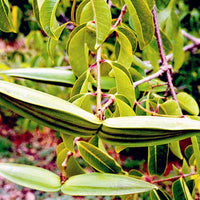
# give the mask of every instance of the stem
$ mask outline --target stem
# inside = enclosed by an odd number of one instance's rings
[[[159,51],[162,64],[162,65],[166,65],[168,64],[167,61],[165,53],[163,46],[163,44],[160,32],[159,27],[157,16],[156,6],[155,4],[152,11],[154,24],[155,29],[155,33],[158,47]]]
[[[73,154],[70,150],[67,154],[65,159],[62,164],[61,179],[61,184],[64,184],[67,179],[66,169],[67,165],[67,163],[69,159]]]
[[[182,177],[183,178],[194,175],[198,174],[196,172],[192,172],[188,174],[183,175],[185,174],[183,174],[178,176],[176,176],[169,178],[157,180],[151,181],[152,184],[153,182],[153,184],[167,181],[174,181]]]
[[[101,46],[100,46],[97,51],[96,68],[97,66],[97,101],[96,114],[99,119],[102,120],[103,118],[102,110],[101,105],[102,94],[101,89],[101,74],[100,69],[101,53]]]
[[[73,23],[75,20],[74,16],[76,3],[77,0],[73,0],[73,2],[71,10],[71,19]]]
[[[115,28],[122,22],[123,18],[124,14],[125,16],[126,10],[126,5],[123,5],[121,12],[116,22],[113,26],[113,28]]]
[[[167,79],[168,81],[168,85],[170,89],[172,97],[177,103],[180,109],[180,107],[179,103],[177,99],[177,98],[172,81],[172,69],[171,65],[169,65],[166,57],[164,49],[160,32],[159,27],[157,16],[156,6],[155,4],[152,11],[154,23],[155,29],[155,33],[158,47],[161,59],[161,68],[167,69],[166,70]]]
[[[181,30],[183,36],[190,40],[195,44],[200,45],[200,39],[195,37],[188,33],[183,30]]]
[[[115,97],[113,96],[111,96],[111,97],[105,104],[102,109],[102,113],[104,113],[107,108],[115,101]]]

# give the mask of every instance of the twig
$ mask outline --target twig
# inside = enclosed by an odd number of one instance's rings
[[[180,176],[176,176],[169,178],[163,179],[151,181],[152,184],[153,182],[153,184],[167,181],[174,181],[182,177],[183,178],[194,175],[198,174],[195,172],[191,172],[193,173],[178,175]]]
[[[200,39],[195,37],[188,33],[183,30],[181,30],[183,36],[190,40],[195,44],[200,45]]]
[[[67,154],[65,159],[62,164],[61,179],[61,184],[64,184],[67,179],[66,169],[67,165],[67,163],[70,157],[73,156],[73,152],[69,151]]]
[[[97,69],[97,102],[96,113],[97,117],[101,120],[103,119],[103,115],[101,105],[102,94],[101,89],[101,74],[100,69],[101,53],[101,46],[100,46],[97,51],[96,67]]]
[[[102,113],[106,112],[105,111],[115,100],[114,96],[111,96],[111,97],[105,104],[102,108]]]
[[[71,12],[71,19],[73,23],[75,21],[75,17],[74,16],[76,3],[77,0],[73,0],[73,2]]]
[[[124,14],[125,16],[126,10],[126,5],[123,5],[122,10],[121,8],[121,12],[116,22],[113,26],[113,28],[115,28],[122,22],[123,18]]]
[[[172,81],[172,66],[168,64],[165,53],[164,49],[160,32],[158,22],[157,15],[156,6],[155,4],[152,11],[154,23],[155,29],[155,33],[158,47],[161,59],[161,67],[165,69],[166,69],[166,73],[168,82],[168,85],[170,89],[172,97],[177,103],[179,106],[180,107],[174,88]]]

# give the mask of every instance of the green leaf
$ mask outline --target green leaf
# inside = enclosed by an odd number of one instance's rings
[[[101,150],[97,147],[89,143],[81,141],[82,142],[78,142],[78,149],[81,155],[85,161],[98,171],[108,173],[123,173],[123,171],[120,165],[110,156],[106,153]]]
[[[56,150],[56,154],[59,154],[65,147],[65,146],[64,142],[62,142],[57,146]]]
[[[1,74],[5,74],[5,75],[14,77],[27,79],[41,82],[45,83],[49,83],[57,85],[66,86],[72,86],[75,82],[76,79],[72,71],[68,70],[57,69],[49,68],[20,68],[18,69],[14,69],[2,71],[0,71]]]
[[[189,190],[183,178],[181,178],[179,179],[173,183],[172,187],[174,200],[193,200],[193,199]]]
[[[94,20],[94,15],[92,6],[91,2],[87,1],[83,1],[83,3],[86,2],[88,2],[83,8],[81,11],[80,15],[80,19],[77,19],[81,21],[77,21],[80,23],[78,24],[83,24],[88,22]],[[80,12],[78,9],[77,12],[79,11]],[[78,15],[77,17],[79,17]]]
[[[9,4],[8,0],[1,0],[0,3],[0,19],[1,17],[0,24],[0,30],[4,32],[16,32],[16,29],[15,31],[14,26],[12,20]]]
[[[111,66],[113,69],[115,77],[116,82],[117,92],[119,95],[123,95],[124,96],[128,99],[131,106],[132,107],[135,101],[135,95],[134,86],[133,88],[131,77],[129,71],[124,67],[117,63],[113,62],[109,62]]]
[[[74,101],[73,100],[73,104],[87,111],[88,112],[93,113],[91,105],[90,101],[91,103],[90,97],[92,96],[90,95],[84,94],[78,98]]]
[[[57,153],[56,162],[57,166],[60,171],[62,171],[62,164],[67,157],[68,152],[69,152],[68,148],[65,148],[61,150]]]
[[[144,0],[124,0],[129,12],[134,28],[134,29],[136,32],[137,38],[139,42],[140,48],[142,49],[152,40],[154,33],[154,27],[152,14],[146,1]]]
[[[162,104],[160,104],[160,107],[164,113],[165,114],[167,115],[180,116],[182,115],[181,108],[180,110],[179,106],[175,100],[169,100],[167,101]]]
[[[193,136],[192,138],[191,136],[193,151],[194,151],[194,155],[196,160],[196,164],[197,172],[200,173],[200,137],[198,136]]]
[[[137,39],[134,31],[125,24],[123,23],[119,23],[121,24],[117,27],[117,31],[119,31],[125,35],[128,39],[130,42],[132,46],[132,51],[135,52],[137,47]]]
[[[156,190],[152,190],[150,193],[151,200],[171,200],[171,197],[164,191],[160,189]]]
[[[90,12],[89,12],[87,16],[86,10],[87,12],[88,10],[89,5],[88,7],[88,5],[90,1],[91,0],[83,0],[79,5],[76,11],[76,24],[78,24],[78,25],[82,23],[79,21],[82,21],[81,18],[86,21],[85,22],[85,23],[89,21],[90,21],[92,20],[85,20],[85,16],[86,18],[87,19],[91,17],[93,18],[93,9],[92,12],[92,16]]]
[[[88,92],[88,80],[90,76],[90,71],[88,70],[84,72],[83,72],[76,81],[72,89],[71,93],[71,97],[76,96],[74,95],[86,93]]]
[[[118,30],[117,33],[118,34],[117,39],[118,43],[119,41],[120,49],[117,61],[118,62],[125,67],[128,68],[131,66],[132,60],[132,56],[133,52],[132,51],[132,47],[131,43],[125,34]]]
[[[102,173],[89,173],[91,174],[86,174],[82,175],[74,176],[68,179],[63,185],[61,189],[64,194],[75,196],[89,196],[87,195],[102,196],[121,195],[138,193],[150,191],[156,188],[156,186],[144,181],[143,181],[123,175],[119,175]]]
[[[169,150],[169,145],[167,144],[165,145],[160,145],[148,147],[148,170],[151,175],[162,175],[165,171],[167,164],[168,161],[167,161]]]
[[[65,146],[68,150],[74,153],[75,153],[74,146],[74,141],[75,137],[73,136],[72,136],[65,134],[61,133],[61,136]]]
[[[177,94],[177,98],[180,105],[182,109],[193,115],[198,115],[199,113],[199,107],[197,103],[194,98],[190,95],[184,92],[181,92]]]
[[[39,8],[39,15],[40,23],[43,29],[49,37],[51,37],[55,39],[56,40],[58,40],[62,32],[66,25],[67,24],[64,24],[60,26],[59,25],[56,19],[56,10],[58,6],[59,2],[59,0],[44,0]]]
[[[134,116],[136,115],[132,108],[126,103],[123,101],[117,96],[115,96],[115,101],[117,105],[119,114],[120,117],[125,116]]]
[[[0,175],[5,178],[15,183],[32,189],[48,192],[55,192],[59,191],[61,187],[60,178],[59,176],[48,170],[41,168],[33,166],[24,165],[20,164],[8,163],[0,163]]]
[[[79,76],[88,69],[88,51],[89,51],[85,41],[85,27],[81,27],[80,31],[77,26],[76,30],[75,28],[71,34],[73,34],[73,36],[69,41],[68,47],[68,51],[69,61],[73,71],[76,76]],[[73,33],[74,31],[75,33],[75,34]]]
[[[95,49],[97,49],[105,40],[109,34],[111,29],[111,14],[110,9],[108,5],[105,0],[90,0],[93,9],[95,22],[96,24],[96,35],[97,33]]]
[[[181,150],[179,141],[175,141],[175,142],[170,143],[170,149],[174,155],[178,157],[178,158],[182,160],[183,158],[183,156]]]
[[[73,156],[71,156],[68,161],[67,163],[66,172],[67,177],[69,178],[69,177],[81,174],[85,174],[85,172],[78,162],[77,161]]]

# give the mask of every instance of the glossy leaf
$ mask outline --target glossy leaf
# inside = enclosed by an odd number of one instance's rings
[[[41,25],[43,29],[46,33],[49,36],[55,39],[56,40],[58,40],[62,32],[66,25],[67,24],[64,24],[60,26],[59,25],[56,19],[56,15],[55,17],[57,6],[58,8],[59,0],[44,0],[39,10],[39,17]]]
[[[79,5],[76,11],[76,24],[80,24],[81,22],[80,23],[81,19],[81,16],[84,11],[88,9],[85,7],[89,5],[86,5],[91,1],[89,0],[83,0]],[[93,17],[93,10],[92,12],[92,16],[90,15],[89,17]],[[86,22],[90,21],[92,20],[89,20]]]
[[[137,47],[137,39],[135,33],[130,27],[123,23],[122,23],[117,27],[117,31],[119,31],[125,35],[128,39],[130,42],[132,46],[132,50],[134,53]]]
[[[192,138],[191,136],[193,150],[196,161],[196,164],[197,172],[200,173],[200,137],[198,136],[193,136]]]
[[[199,108],[197,103],[193,97],[188,94],[184,92],[181,92],[177,94],[177,98],[180,105],[182,109],[193,115],[198,115],[199,113]]]
[[[73,85],[75,83],[76,79],[72,71],[68,70],[57,69],[49,68],[19,68],[17,69],[13,69],[4,71],[0,71],[1,74],[3,74],[14,77],[27,79],[31,80],[38,81],[46,83],[52,83],[50,84],[69,86]]]
[[[65,146],[68,150],[74,153],[75,153],[74,146],[74,141],[75,137],[70,135],[64,134],[61,133],[61,136]]]
[[[119,41],[120,49],[117,61],[118,62],[125,67],[128,68],[131,66],[132,60],[132,56],[133,52],[132,51],[132,47],[131,43],[125,34],[118,30],[117,33],[118,34],[117,39],[118,43]]]
[[[96,49],[104,42],[108,35],[110,31],[111,27],[111,14],[110,9],[107,3],[103,0],[90,0],[90,2],[91,2],[94,14],[94,18],[96,25],[96,35],[97,33],[96,42],[95,49]]]
[[[1,0],[0,3],[0,30],[4,32],[16,32],[16,29],[15,31],[14,26],[12,20],[9,4],[8,0]]]
[[[136,32],[137,38],[139,42],[140,48],[143,49],[152,39],[154,33],[154,29],[153,20],[152,14],[146,1],[144,0],[133,0],[135,1],[128,0],[124,0],[127,6],[134,28],[134,29]]]
[[[65,148],[61,150],[57,153],[56,162],[57,166],[60,171],[62,171],[62,164],[66,158],[69,151],[67,148]]]
[[[160,145],[148,147],[148,170],[151,175],[162,175],[165,171],[168,162],[167,158],[168,158],[169,149],[169,145],[167,144],[165,145]]]
[[[123,101],[117,96],[115,96],[115,102],[116,102],[119,114],[120,117],[125,116],[134,116],[136,115],[132,108],[126,103]]]
[[[89,143],[81,141],[82,142],[78,142],[78,148],[81,155],[85,161],[98,171],[108,173],[122,173],[123,171],[119,164],[110,156],[95,146]]]
[[[156,190],[152,190],[150,193],[151,200],[171,200],[172,198],[164,191],[160,189]]]
[[[78,76],[79,76],[88,69],[88,48],[85,41],[85,27],[82,27],[81,29],[77,31],[75,28],[73,31],[75,33],[69,42],[68,47],[68,53],[70,64],[75,75]],[[78,27],[77,28],[78,30]]]
[[[131,105],[132,107],[135,101],[135,93],[131,80],[130,74],[127,69],[119,64],[114,62],[110,62],[111,66],[113,69],[115,76],[116,83],[117,93],[126,97],[129,101]]]
[[[67,163],[66,172],[67,177],[69,178],[69,177],[81,174],[85,174],[85,172],[78,162],[74,157],[75,156],[71,156],[68,161]]]
[[[87,196],[89,195],[100,196],[123,195],[128,194],[138,193],[150,191],[158,187],[156,187],[156,186],[144,181],[143,181],[123,175],[119,175],[103,173],[89,173],[91,174],[86,174],[82,175],[74,176],[68,179],[64,184],[61,189],[64,194],[76,196]]]
[[[181,110],[180,110],[179,106],[175,100],[169,100],[167,101],[162,104],[160,104],[160,107],[162,110],[166,115],[181,116],[182,114]]]
[[[90,76],[90,72],[88,70],[84,72],[83,72],[76,81],[72,89],[71,93],[71,97],[76,96],[74,95],[86,93],[88,92],[88,80]]]
[[[81,24],[87,23],[88,22],[94,20],[94,15],[91,2],[89,0],[88,2],[84,7],[81,12],[79,22]],[[88,1],[84,1],[82,2],[86,2]]]
[[[178,158],[182,160],[183,158],[183,156],[181,150],[179,141],[175,141],[175,142],[170,143],[170,149],[174,155],[178,157]]]
[[[172,187],[174,200],[193,200],[193,199],[189,190],[183,178],[181,178],[179,179],[173,183]]]
[[[60,178],[59,176],[48,170],[41,168],[27,165],[10,163],[0,163],[0,175],[9,180],[17,184],[33,189],[49,192],[55,192],[59,191],[61,187]]]

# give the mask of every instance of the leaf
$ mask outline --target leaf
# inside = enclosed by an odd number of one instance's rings
[[[181,176],[181,178],[174,182],[172,186],[174,200],[193,200],[193,199],[189,190],[183,178]]]
[[[169,146],[167,143],[166,145],[162,145],[152,146],[148,147],[148,170],[151,176],[152,175],[162,175],[165,171],[167,164],[168,161],[167,161],[169,150]]]
[[[63,185],[61,189],[64,194],[75,196],[86,196],[90,195],[97,196],[103,196],[120,195],[131,194],[145,192],[150,191],[155,188],[156,188],[156,186],[144,181],[143,181],[123,175],[119,175],[103,173],[90,173],[88,174],[74,176],[68,179]]]
[[[73,176],[81,174],[85,174],[85,172],[78,162],[77,161],[73,156],[71,156],[68,161],[67,164],[66,170],[66,174],[68,178]]]
[[[16,31],[13,24],[11,14],[8,0],[1,0],[0,3],[0,30],[4,32],[16,32]]]
[[[106,153],[101,150],[97,147],[89,143],[82,141],[80,142],[78,142],[78,149],[81,155],[85,161],[98,171],[108,173],[122,173],[123,171],[120,165],[110,156]]]
[[[132,47],[131,43],[128,38],[127,38],[125,34],[118,30],[117,33],[118,34],[117,39],[118,43],[119,41],[120,49],[117,61],[118,62],[122,65],[127,68],[130,68],[132,61],[132,56],[133,52],[132,51]]]
[[[170,143],[170,149],[174,155],[178,157],[178,158],[182,160],[183,159],[183,155],[182,155],[179,141],[175,141],[175,142]]]
[[[91,105],[90,101],[91,102],[90,98],[91,96],[92,95],[84,94],[78,98],[74,101],[73,100],[73,104],[87,111],[88,112],[93,113]]]
[[[90,1],[91,0],[83,0],[79,5],[77,8],[76,13],[76,24],[79,24],[77,25],[81,24],[81,17],[84,21],[84,17],[81,16],[82,14],[83,13],[87,11],[88,9],[88,5]],[[87,16],[89,17],[93,17],[93,9],[92,12],[92,16],[91,13],[89,13],[90,15]],[[88,14],[86,13],[84,14],[83,15],[84,15]],[[92,20],[89,20],[86,22],[90,21]]]
[[[160,189],[156,189],[158,190],[152,190],[150,193],[151,200],[171,200],[171,197],[164,191]]]
[[[130,27],[123,23],[119,23],[121,24],[117,27],[117,31],[119,31],[125,35],[128,39],[130,42],[132,46],[132,51],[135,52],[137,47],[137,39],[135,33]]]
[[[111,28],[111,14],[110,9],[107,3],[103,0],[90,0],[93,9],[95,22],[96,24],[96,35],[97,33],[95,49],[97,49],[105,40],[110,32]]]
[[[71,93],[71,97],[76,96],[74,95],[86,93],[88,92],[88,80],[90,76],[90,71],[86,70],[88,71],[83,72],[76,81],[72,89]]]
[[[88,2],[83,8],[81,11],[79,20],[78,18],[77,18],[79,21],[78,20],[79,24],[83,24],[88,22],[94,20],[94,15],[91,2],[89,1],[82,1],[84,2]],[[80,12],[78,9],[77,12]],[[78,15],[77,17],[79,17]]]
[[[126,103],[123,101],[117,96],[115,96],[115,101],[117,105],[119,114],[120,117],[125,116],[134,116],[136,115],[132,108]]]
[[[198,136],[193,136],[192,138],[191,136],[193,151],[194,151],[194,155],[196,160],[196,164],[197,172],[200,173],[200,137]]]
[[[64,86],[72,86],[75,82],[76,79],[72,71],[68,70],[57,69],[49,68],[21,68],[17,69],[12,69],[10,70],[0,71],[1,74],[5,74],[5,75],[14,77],[27,79],[41,82]]]
[[[67,24],[64,24],[60,26],[59,25],[56,19],[56,15],[55,17],[57,6],[58,8],[59,0],[44,0],[39,8],[39,15],[40,23],[43,29],[48,36],[53,38],[56,40],[58,40],[62,32],[66,25]]]
[[[182,109],[193,115],[198,115],[199,113],[199,107],[197,103],[194,98],[190,95],[184,92],[181,92],[177,94],[177,98],[180,105]]]
[[[75,153],[74,146],[74,141],[75,137],[70,135],[64,134],[61,133],[61,136],[65,146],[68,150],[74,153]]]
[[[175,100],[169,100],[167,101],[162,104],[160,104],[160,107],[164,113],[164,114],[169,115],[178,116],[182,116],[182,113],[180,108],[179,107],[179,106]]]
[[[69,151],[67,148],[65,148],[61,150],[57,153],[56,162],[57,166],[60,171],[62,171],[62,164],[66,158]]]
[[[152,39],[154,34],[154,30],[153,19],[151,11],[146,1],[144,0],[124,0],[130,15],[134,28],[134,29],[136,32],[137,38],[139,42],[140,48],[143,49]]]
[[[77,26],[77,28],[73,30],[72,35],[74,31],[75,33],[71,39],[69,41],[68,47],[68,51],[69,61],[73,71],[76,76],[79,76],[88,69],[88,48],[85,41],[85,27],[81,27],[81,29],[80,30],[76,30],[79,28]]]
[[[195,177],[195,186],[198,190],[200,193],[200,175],[197,175],[196,179]]]
[[[60,178],[59,176],[48,170],[41,168],[33,166],[24,165],[20,164],[8,163],[0,163],[0,175],[5,178],[15,183],[32,189],[48,192],[55,192],[59,191],[61,187]]]
[[[117,91],[118,94],[121,95],[125,96],[129,101],[131,106],[132,107],[135,101],[135,93],[134,88],[132,84],[130,74],[126,68],[117,63],[113,62],[109,62],[111,66],[113,69],[115,76]]]

